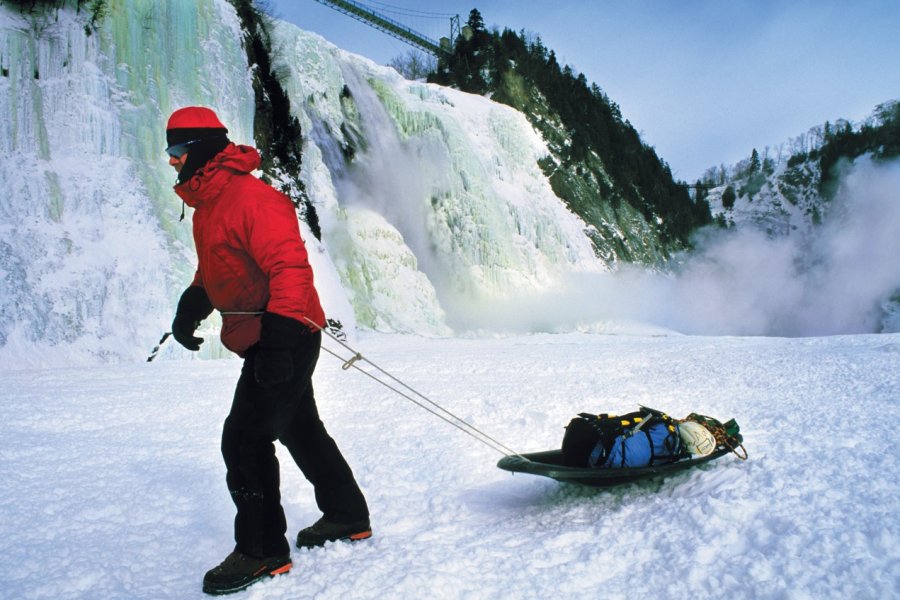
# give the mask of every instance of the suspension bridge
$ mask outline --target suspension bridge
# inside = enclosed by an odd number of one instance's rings
[[[452,52],[453,45],[460,34],[459,15],[433,13],[404,8],[376,2],[365,3],[352,0],[314,0],[319,3],[334,9],[398,39],[416,48],[439,58]],[[433,24],[438,21],[450,22],[448,36],[442,36],[437,40],[416,30],[405,24],[400,19],[407,21],[426,22]]]

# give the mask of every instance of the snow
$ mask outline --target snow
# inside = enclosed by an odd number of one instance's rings
[[[371,505],[374,537],[368,541],[293,552],[294,568],[288,575],[253,586],[238,598],[596,598],[600,597],[815,598],[890,598],[900,593],[900,470],[893,450],[900,392],[900,334],[796,338],[696,337],[621,327],[617,335],[569,333],[483,339],[431,339],[393,334],[362,334],[351,344],[366,357],[434,401],[520,453],[559,447],[565,423],[578,412],[627,412],[644,403],[681,417],[693,411],[740,422],[750,460],[730,456],[669,478],[604,491],[496,469],[500,455],[323,352],[314,380],[322,418],[346,455]],[[1,372],[5,394],[0,431],[0,508],[0,576],[4,598],[201,598],[201,576],[230,552],[233,510],[225,485],[218,438],[241,363],[237,360],[161,362]],[[311,489],[280,446],[283,499],[291,536],[318,517]]]

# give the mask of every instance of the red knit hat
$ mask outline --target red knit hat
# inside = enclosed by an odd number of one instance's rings
[[[228,131],[210,108],[192,106],[179,109],[172,113],[167,124],[166,135],[168,147],[204,139],[224,137]]]
[[[190,178],[212,158],[222,151],[230,144],[227,134],[227,130],[212,110],[208,108],[191,106],[179,109],[172,113],[167,123],[166,136],[168,146],[166,152],[173,156],[183,156],[186,152],[188,157],[178,174],[178,183],[182,183]]]
[[[168,121],[166,129],[195,129],[199,128],[210,129],[226,129],[213,110],[203,107],[192,106],[179,109],[172,113]]]

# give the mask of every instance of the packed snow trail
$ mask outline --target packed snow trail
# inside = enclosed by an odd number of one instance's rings
[[[728,457],[668,479],[602,491],[498,470],[497,454],[323,353],[315,381],[322,416],[350,462],[370,502],[375,536],[369,541],[294,552],[294,568],[288,575],[251,587],[241,598],[544,598],[651,597],[676,585],[680,596],[716,598],[887,598],[900,591],[900,471],[893,449],[900,394],[900,334],[798,339],[564,334],[476,340],[364,335],[353,343],[366,356],[476,426],[523,452],[558,447],[567,421],[579,411],[625,412],[645,403],[680,417],[694,411],[739,421],[751,460]],[[233,509],[225,487],[218,442],[240,361],[166,361],[87,368],[0,372],[6,394],[0,424],[0,576],[3,598],[201,598],[201,576],[230,552]],[[318,517],[311,490],[281,447],[283,498],[291,535]]]

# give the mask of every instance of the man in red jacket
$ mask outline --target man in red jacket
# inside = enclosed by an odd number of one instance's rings
[[[287,572],[292,566],[289,546],[285,538],[286,520],[280,501],[279,468],[273,441],[277,439],[286,446],[295,462],[314,487],[316,500],[324,517],[298,533],[297,547],[318,547],[328,541],[365,539],[371,536],[368,507],[350,469],[318,415],[311,380],[321,346],[321,328],[326,324],[293,205],[288,198],[251,174],[261,164],[256,149],[229,142],[226,129],[210,108],[188,107],[173,112],[167,125],[169,164],[179,173],[174,190],[193,210],[193,233],[199,262],[193,282],[181,295],[171,329],[176,340],[189,350],[197,351],[203,340],[194,334],[200,322],[216,308],[223,315],[222,344],[245,359],[222,435],[222,451],[227,470],[226,483],[236,507],[234,552],[204,577],[203,590],[213,595],[239,591],[261,579]]]

